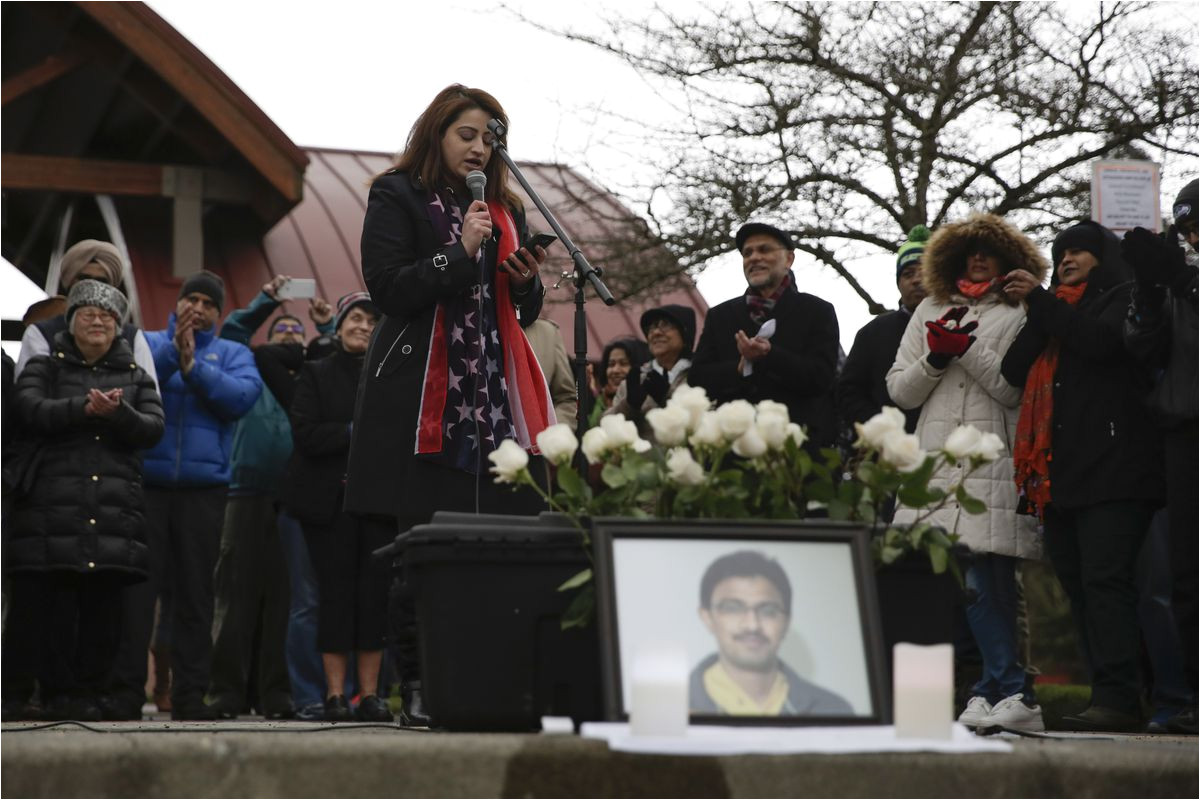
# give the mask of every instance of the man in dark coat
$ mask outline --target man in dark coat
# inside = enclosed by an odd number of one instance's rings
[[[791,419],[807,429],[810,447],[828,446],[835,438],[833,387],[837,369],[839,330],[834,306],[824,300],[798,290],[792,270],[795,245],[788,233],[766,223],[748,223],[739,229],[734,239],[742,258],[748,289],[744,295],[722,303],[709,310],[689,374],[689,384],[703,387],[718,404],[741,398],[755,403],[766,398],[787,405]]]
[[[896,265],[896,282],[901,295],[898,309],[879,316],[869,322],[858,332],[837,382],[838,408],[843,425],[850,426],[856,422],[862,423],[881,411],[884,406],[896,406],[887,393],[886,375],[895,360],[900,343],[913,311],[926,295],[921,280],[920,260],[930,233],[924,225],[917,225],[910,231],[907,241],[898,249]],[[914,432],[921,411],[920,406],[905,411],[907,432]]]
[[[1133,268],[1136,280],[1124,331],[1125,342],[1130,351],[1159,372],[1148,402],[1165,434],[1164,459],[1173,571],[1172,604],[1179,632],[1187,676],[1193,695],[1193,705],[1167,724],[1175,732],[1196,734],[1197,726],[1195,695],[1197,688],[1197,596],[1198,582],[1197,561],[1198,439],[1197,342],[1198,274],[1194,256],[1199,241],[1200,182],[1192,180],[1180,191],[1173,206],[1174,226],[1161,238],[1139,227],[1127,233],[1122,243],[1123,252]],[[1177,242],[1181,235],[1193,251],[1188,255]]]

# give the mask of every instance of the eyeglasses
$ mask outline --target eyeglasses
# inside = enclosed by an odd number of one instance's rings
[[[290,323],[282,322],[275,325],[273,329],[274,333],[293,333],[304,334],[304,326],[300,323]]]
[[[760,620],[774,621],[786,616],[786,612],[781,604],[773,602],[764,602],[751,607],[742,602],[735,600],[722,600],[715,605],[714,609],[719,616],[730,618],[739,618],[744,616],[747,612],[751,612]]]
[[[743,259],[748,259],[757,254],[766,256],[779,251],[787,249],[780,246],[765,245],[749,246],[740,251]]]
[[[646,332],[647,334],[653,331],[662,329],[668,331],[677,327],[670,320],[663,318],[652,320],[646,327]]]
[[[89,324],[98,320],[110,325],[115,325],[116,321],[114,317],[108,312],[100,309],[81,309],[75,312],[75,317],[81,320],[85,323]]]

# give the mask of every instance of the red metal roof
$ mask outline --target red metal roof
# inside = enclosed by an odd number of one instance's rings
[[[370,178],[392,165],[392,155],[384,153],[308,148],[309,165],[304,176],[304,199],[260,240],[249,230],[243,234],[224,225],[206,224],[206,266],[226,278],[227,290],[226,312],[248,303],[263,284],[276,274],[316,278],[319,294],[332,302],[347,292],[363,289],[359,245]],[[636,219],[612,197],[562,165],[521,163],[522,170],[568,232],[597,266],[606,266],[586,242],[603,238],[606,219]],[[698,291],[685,279],[686,286],[619,302],[615,307],[605,307],[588,288],[588,356],[598,357],[604,344],[617,336],[640,335],[638,321],[644,309],[671,302],[696,308],[699,330],[708,307]],[[139,235],[129,237],[140,242],[139,251],[131,252],[147,329],[160,328],[174,305],[180,281],[169,276],[170,239],[154,236],[139,225]],[[569,352],[573,349],[573,286],[565,283],[558,289],[549,289],[543,315],[560,325]],[[570,262],[561,246],[553,246],[542,277],[549,288]],[[526,201],[533,229],[549,228],[514,180],[512,189]],[[579,198],[585,193],[591,203],[608,204],[602,215],[580,213]],[[291,312],[306,318],[307,301],[286,302]]]

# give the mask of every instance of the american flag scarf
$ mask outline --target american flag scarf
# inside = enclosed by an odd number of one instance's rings
[[[501,269],[483,270],[486,246],[481,246],[475,256],[484,280],[455,297],[437,304],[424,378],[416,442],[416,454],[475,474],[485,462],[485,456],[510,437],[531,453],[537,454],[536,435],[556,421],[546,380],[518,320],[511,296],[509,275]],[[463,215],[457,204],[431,192],[428,210],[431,223],[446,247],[460,241]],[[496,262],[497,266],[520,246],[512,212],[498,202],[488,202],[491,217],[500,234]]]

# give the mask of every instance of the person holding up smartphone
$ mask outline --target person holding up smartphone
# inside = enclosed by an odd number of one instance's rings
[[[361,535],[387,545],[399,532],[428,521],[437,509],[502,513],[535,513],[544,506],[533,491],[515,492],[490,480],[487,457],[507,437],[532,450],[536,435],[556,420],[545,379],[521,329],[539,317],[544,290],[539,275],[545,248],[520,246],[527,238],[523,205],[509,189],[507,165],[493,153],[493,136],[487,126],[490,119],[509,120],[498,101],[485,91],[454,84],[441,91],[417,119],[395,166],[377,177],[371,186],[362,237],[362,271],[371,298],[382,313],[367,353],[353,429],[345,492],[345,509],[358,517]],[[407,709],[412,710],[417,664],[414,638],[398,643]],[[484,200],[473,200],[465,178],[475,170],[485,174]],[[400,625],[412,634],[412,623]]]

